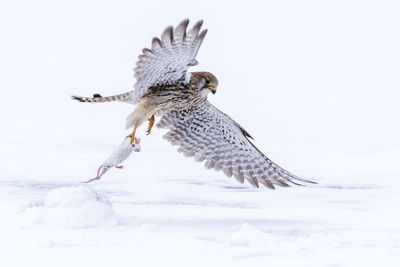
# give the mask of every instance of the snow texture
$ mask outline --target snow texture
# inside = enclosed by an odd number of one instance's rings
[[[349,267],[360,266],[400,267],[400,167],[400,105],[400,70],[399,1],[210,1],[29,1],[0,2],[0,81],[1,95],[0,114],[2,125],[0,135],[0,266],[97,266],[233,266]],[[206,70],[215,74],[219,81],[218,93],[209,97],[212,103],[240,123],[255,139],[254,144],[276,163],[297,175],[319,183],[311,186],[270,189],[241,184],[180,155],[162,137],[165,131],[155,128],[149,136],[145,136],[145,126],[138,130],[144,150],[127,159],[122,170],[111,170],[100,180],[87,184],[82,182],[90,178],[119,141],[130,133],[124,130],[124,121],[134,107],[121,103],[87,104],[70,101],[70,95],[116,94],[130,90],[134,83],[132,70],[142,47],[150,46],[151,38],[161,33],[167,25],[176,24],[187,17],[194,21],[204,18],[204,27],[210,29],[197,58],[200,64],[192,70]]]
[[[49,226],[58,226],[76,228],[82,227],[83,228],[100,226],[109,222],[115,222],[113,209],[109,200],[106,196],[95,192],[86,187],[79,186],[81,187],[62,187],[51,190],[44,197],[43,205],[41,204],[28,208],[17,216],[17,222],[21,222],[25,224],[26,227],[37,224]]]

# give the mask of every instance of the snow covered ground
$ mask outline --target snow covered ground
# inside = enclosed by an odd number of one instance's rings
[[[396,266],[400,259],[400,221],[397,212],[400,201],[398,175],[384,172],[374,174],[349,167],[339,171],[334,167],[315,167],[312,172],[320,175],[319,184],[311,187],[282,189],[271,191],[267,189],[254,189],[246,185],[241,185],[214,172],[205,171],[187,159],[177,163],[180,155],[161,153],[151,147],[140,154],[134,154],[128,161],[124,170],[110,170],[103,179],[92,184],[79,183],[95,174],[96,163],[111,149],[88,146],[74,147],[60,146],[38,153],[39,147],[11,145],[9,149],[1,152],[2,174],[0,185],[0,212],[2,216],[0,232],[1,261],[3,266],[129,266],[133,265],[146,266],[249,266],[267,263],[277,266]],[[320,163],[309,150],[298,164]],[[297,150],[286,150],[283,154],[299,155],[304,152]],[[345,166],[346,159],[333,157],[329,159]],[[179,169],[181,163],[193,169]],[[40,164],[33,160],[36,156],[40,158]],[[366,166],[375,164],[372,159]]]
[[[334,5],[318,1],[230,2],[229,12],[225,12],[226,3],[207,0],[190,4],[180,1],[140,2],[128,1],[56,3],[52,1],[25,1],[0,4],[0,74],[1,102],[0,165],[0,266],[330,266],[399,266],[400,262],[400,140],[399,100],[400,40],[398,33],[400,5],[397,1],[336,1]],[[199,54],[200,69],[210,70],[220,78],[219,92],[211,97],[211,101],[239,122],[254,136],[256,145],[281,166],[303,177],[318,181],[317,185],[270,190],[265,188],[256,189],[214,171],[205,170],[202,165],[184,157],[162,139],[163,131],[156,129],[146,137],[142,128],[142,152],[133,154],[125,163],[125,169],[111,169],[101,180],[88,184],[81,183],[94,176],[98,166],[127,133],[123,128],[125,117],[133,107],[121,104],[87,105],[71,101],[69,94],[115,94],[129,90],[134,82],[131,71],[139,51],[168,24],[176,24],[184,17],[204,19],[209,33]]]

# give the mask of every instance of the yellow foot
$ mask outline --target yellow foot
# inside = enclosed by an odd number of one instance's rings
[[[134,144],[135,140],[135,135],[132,133],[127,136],[126,137],[126,138],[130,138],[130,144]]]
[[[134,127],[133,132],[127,136],[126,137],[126,138],[130,138],[130,143],[131,145],[135,144],[135,139],[136,139],[135,137],[136,127]]]
[[[149,119],[148,122],[149,120],[149,124],[146,133],[147,131],[147,135],[149,135],[151,131],[155,121],[154,113]]]

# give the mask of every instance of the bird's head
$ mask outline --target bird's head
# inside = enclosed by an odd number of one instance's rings
[[[197,76],[198,79],[199,89],[202,91],[200,92],[206,96],[207,96],[209,92],[212,92],[214,95],[216,92],[218,84],[218,80],[217,79],[212,73],[208,72],[195,72],[197,73],[193,73]]]

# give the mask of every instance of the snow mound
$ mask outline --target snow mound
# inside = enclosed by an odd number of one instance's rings
[[[83,228],[100,226],[106,224],[116,224],[115,215],[110,200],[106,197],[84,186],[77,186],[75,187],[63,187],[52,190],[47,193],[44,199],[43,204],[38,206],[29,208],[18,216],[18,221],[25,226],[36,224],[40,224],[76,228]]]
[[[241,224],[241,228],[237,231],[230,235],[227,241],[228,244],[234,246],[244,246],[248,247],[259,246],[263,246],[267,244],[270,239],[270,235],[246,223]]]

